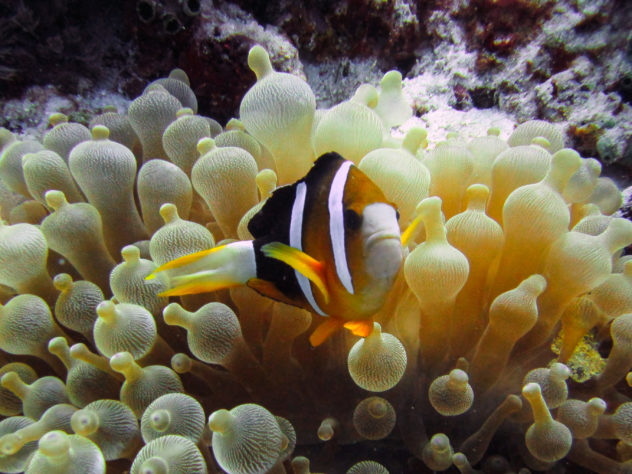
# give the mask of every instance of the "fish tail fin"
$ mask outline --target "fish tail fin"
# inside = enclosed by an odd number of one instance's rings
[[[175,296],[216,291],[222,289],[243,285],[250,279],[256,277],[256,265],[252,241],[238,241],[180,257],[157,268],[153,273],[146,277],[146,281],[157,277],[165,280],[169,288],[165,291],[160,293],[159,296]]]

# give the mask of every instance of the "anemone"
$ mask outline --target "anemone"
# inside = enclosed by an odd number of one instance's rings
[[[632,441],[632,263],[621,251],[632,242],[632,223],[613,215],[623,199],[614,181],[600,176],[601,165],[566,147],[558,127],[545,121],[526,121],[504,138],[496,128],[469,141],[452,135],[445,142],[429,145],[426,130],[412,126],[402,138],[391,132],[413,114],[402,92],[402,75],[391,70],[377,88],[364,83],[350,99],[325,110],[317,110],[312,88],[299,77],[275,71],[265,49],[256,45],[247,58],[257,80],[241,101],[240,116],[223,127],[197,112],[197,102],[187,76],[179,69],[149,85],[124,114],[108,110],[94,116],[88,128],[55,114],[42,140],[22,139],[0,129],[0,172],[4,221],[0,222],[0,416],[0,472],[103,472],[104,468],[145,472],[306,473],[325,472],[374,473],[403,472],[410,465],[438,471],[457,468],[461,473],[557,470],[556,463],[570,462],[595,472],[628,472]],[[314,349],[308,336],[322,321],[320,315],[270,299],[243,285],[200,295],[161,296],[167,282],[152,273],[174,259],[252,237],[248,225],[277,188],[302,178],[319,154],[334,150],[353,161],[399,209],[404,261],[384,302],[360,337],[342,330]],[[370,459],[334,466],[309,453],[353,450],[359,444]],[[140,18],[153,22],[155,2],[137,2]],[[197,15],[200,2],[180,2],[186,15]],[[403,462],[378,454],[390,448],[402,454]],[[326,230],[314,239],[328,241]],[[10,221],[18,215],[30,223]]]

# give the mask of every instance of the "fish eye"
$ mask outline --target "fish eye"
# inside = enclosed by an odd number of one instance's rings
[[[360,228],[362,223],[362,217],[358,213],[351,209],[346,209],[344,213],[344,223],[346,228],[350,230],[356,230]]]

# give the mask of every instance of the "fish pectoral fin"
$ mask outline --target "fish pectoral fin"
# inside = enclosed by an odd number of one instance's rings
[[[315,284],[323,296],[326,305],[329,301],[329,292],[326,285],[324,273],[324,264],[298,249],[279,242],[272,242],[262,246],[261,250],[265,256],[279,260],[285,263],[303,275]]]
[[[369,320],[361,320],[359,321],[349,321],[344,324],[344,328],[348,329],[354,335],[362,337],[366,337],[370,335],[372,331],[374,326],[373,321]]]
[[[257,274],[254,259],[254,250],[250,241],[240,241],[187,255],[173,260],[159,267],[144,279],[151,280],[157,277],[165,282],[168,289],[160,293],[159,296],[174,296],[210,292],[242,285]]]
[[[414,236],[419,225],[422,221],[420,214],[413,219],[401,235],[401,242],[403,247],[407,247],[407,246],[410,241]]]
[[[314,347],[318,346],[325,342],[331,335],[343,327],[344,321],[337,318],[332,317],[328,317],[322,322],[318,326],[310,336],[309,339],[310,344]]]

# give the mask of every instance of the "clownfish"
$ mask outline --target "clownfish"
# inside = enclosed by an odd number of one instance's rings
[[[373,328],[372,317],[382,306],[402,263],[403,251],[397,209],[385,197],[382,191],[353,163],[332,152],[318,158],[305,177],[294,183],[276,189],[249,222],[248,229],[254,239],[234,242],[181,257],[158,267],[147,279],[158,273],[165,276],[170,289],[160,295],[169,296],[208,292],[240,285],[247,285],[263,295],[279,301],[303,308],[326,317],[309,338],[313,346],[319,345],[342,326],[365,338]]]

